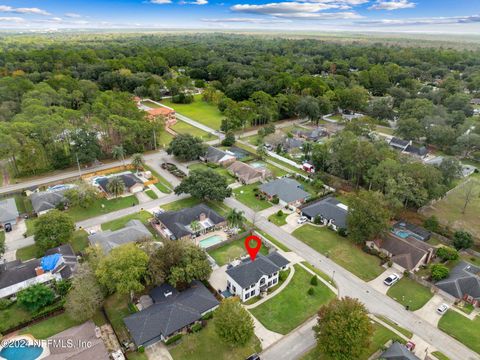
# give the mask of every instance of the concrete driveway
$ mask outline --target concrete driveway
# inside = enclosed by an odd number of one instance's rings
[[[283,335],[269,330],[262,325],[256,318],[252,316],[254,323],[254,330],[255,334],[260,341],[262,346],[262,350],[267,348],[279,340],[283,337]]]
[[[387,269],[380,275],[376,278],[370,281],[369,285],[379,292],[385,295],[390,287],[385,285],[383,282],[387,277],[393,274],[397,274],[400,278],[404,277],[402,273],[396,269],[392,267]]]
[[[413,312],[424,320],[432,325],[437,326],[438,323],[442,315],[438,314],[436,310],[443,302],[450,306],[452,305],[451,301],[444,299],[441,295],[436,294],[420,309]]]
[[[298,228],[302,226],[302,224],[298,224],[297,222],[300,217],[300,215],[295,212],[286,217],[286,222],[288,223],[282,226],[281,225],[281,229],[289,233],[291,233]]]
[[[145,348],[145,353],[147,356],[149,360],[173,360],[173,359],[167,348],[163,342],[160,341],[156,343]]]
[[[20,219],[14,227],[13,225],[12,231],[8,232],[5,233],[5,238],[6,244],[12,243],[16,241],[16,240],[20,240],[24,238],[23,235],[26,231],[26,223],[24,219]]]
[[[223,266],[217,268],[217,269],[213,270],[209,279],[209,282],[214,289],[217,290],[225,290],[227,285],[227,278],[226,273],[227,265],[223,265]]]

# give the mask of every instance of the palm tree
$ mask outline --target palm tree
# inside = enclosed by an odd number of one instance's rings
[[[123,181],[120,177],[116,176],[109,179],[107,185],[107,189],[110,193],[114,195],[115,198],[124,193],[125,189],[125,185]]]
[[[257,158],[263,160],[268,154],[267,150],[266,149],[263,144],[261,144],[257,147],[256,152],[256,154]]]
[[[232,228],[234,227],[238,227],[242,225],[244,221],[244,212],[236,209],[231,209],[227,215],[226,218],[228,223]]]
[[[123,161],[122,162],[123,166],[125,166],[125,151],[122,145],[118,145],[120,146],[114,146],[112,150],[112,155],[114,159]]]
[[[132,155],[132,157],[131,164],[133,165],[137,172],[138,172],[139,169],[143,167],[144,163],[143,155],[140,153],[136,153]]]
[[[306,141],[306,142],[303,143],[302,148],[304,154],[305,160],[310,160],[310,154],[312,150],[313,147],[311,142]]]
[[[190,228],[192,231],[192,232],[196,233],[200,231],[201,229],[201,225],[199,221],[197,220],[193,220],[190,224]]]

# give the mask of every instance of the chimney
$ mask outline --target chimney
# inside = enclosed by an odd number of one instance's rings
[[[42,267],[37,267],[35,268],[36,276],[39,276],[45,273]]]

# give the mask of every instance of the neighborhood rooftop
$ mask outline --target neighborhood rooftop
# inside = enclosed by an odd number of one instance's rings
[[[241,286],[245,288],[246,287],[257,282],[263,275],[270,275],[276,272],[289,263],[290,262],[277,252],[273,252],[265,256],[260,254],[259,254],[253,262],[248,258],[240,264],[227,270],[226,273]]]
[[[56,208],[57,205],[66,201],[64,194],[67,189],[62,189],[64,190],[50,191],[40,192],[31,194],[30,197],[32,204],[35,213],[40,214],[43,212]]]
[[[461,261],[458,265],[453,268],[447,278],[436,283],[436,286],[453,296],[459,299],[463,299],[465,296],[469,296],[476,300],[480,304],[480,268],[464,261]]]
[[[310,196],[308,192],[304,191],[301,184],[297,181],[293,179],[287,178],[281,178],[267,183],[260,186],[260,190],[268,195],[272,197],[277,196],[281,200],[286,203],[290,203],[298,200],[302,200],[307,198]]]
[[[316,217],[319,216],[324,219],[330,220],[334,220],[334,223],[337,228],[347,228],[347,223],[348,207],[342,203],[338,200],[332,197],[328,197],[312,204],[306,206],[302,208],[302,215],[306,216],[312,220]]]
[[[0,200],[0,225],[11,222],[13,220],[14,222],[19,215],[19,213],[17,209],[16,203],[14,198],[6,198],[8,199]]]
[[[92,245],[97,245],[103,248],[106,254],[114,248],[124,244],[131,243],[152,238],[152,234],[150,232],[141,221],[134,219],[126,223],[125,227],[116,231],[106,230],[89,236],[88,239]]]
[[[115,176],[104,177],[97,179],[96,182],[101,188],[104,192],[108,193],[108,186],[107,186],[110,179],[117,176],[118,177],[122,180],[127,190],[129,189],[136,184],[142,184],[142,181],[136,176],[132,173],[122,173],[124,174],[113,175]]]
[[[380,359],[391,360],[420,360],[414,353],[409,350],[408,350],[406,346],[398,342],[393,342],[392,344],[386,351],[381,354]]]

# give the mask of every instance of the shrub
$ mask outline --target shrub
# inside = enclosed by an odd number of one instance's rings
[[[54,284],[55,291],[58,295],[63,297],[66,296],[71,287],[71,281],[67,280],[63,280],[59,281],[56,281]]]
[[[288,276],[289,272],[290,271],[285,270],[284,271],[280,271],[279,276],[279,280],[281,281],[285,281]]]
[[[407,270],[406,269],[403,273],[404,277],[406,278],[410,278],[410,272]]]
[[[193,333],[197,332],[201,330],[203,328],[201,323],[195,323],[195,324],[190,327],[192,328],[190,328]]]
[[[439,222],[436,216],[433,215],[424,221],[424,224],[423,224],[426,229],[431,231],[434,232],[438,232],[439,228]]]
[[[201,319],[204,320],[208,320],[213,318],[214,313],[213,312],[209,312],[207,313],[204,315],[203,315]]]
[[[144,353],[145,351],[144,345],[143,347],[142,345],[138,347],[137,351],[140,353]]]
[[[343,237],[346,237],[347,235],[347,229],[345,228],[339,228],[338,230],[338,234]]]
[[[311,296],[314,295],[314,290],[311,286],[307,292],[307,294]]]
[[[54,300],[55,296],[53,290],[46,286],[42,284],[36,284],[22,290],[17,294],[17,300],[20,305],[29,311],[33,313],[37,312],[46,306],[51,304]]]
[[[310,283],[311,285],[316,286],[318,285],[318,279],[316,275],[315,275],[311,278]]]
[[[279,210],[276,214],[277,217],[282,217],[284,214],[282,210]]]
[[[449,269],[445,266],[441,264],[435,264],[433,265],[432,265],[430,270],[431,278],[436,281],[438,281],[447,278],[449,275]]]
[[[278,204],[279,202],[279,198],[276,196],[274,196],[271,201],[273,204]]]
[[[451,260],[455,260],[458,259],[459,255],[457,251],[454,249],[450,247],[444,246],[445,247],[440,247],[437,251],[436,255],[443,261]]]
[[[314,224],[318,225],[322,223],[321,217],[317,215],[318,216],[315,216],[313,221],[314,223]]]
[[[177,334],[171,337],[167,340],[165,342],[166,345],[168,345],[172,344],[176,342],[182,338],[182,334],[180,333],[181,334]]]
[[[466,249],[470,248],[473,244],[474,243],[473,238],[471,234],[465,231],[455,231],[453,239],[453,243],[454,247],[458,250],[462,249]]]
[[[13,303],[14,302],[8,299],[0,299],[0,310],[4,310],[11,306]]]
[[[387,267],[392,267],[393,265],[393,261],[392,260],[388,260],[387,265],[389,266]]]

